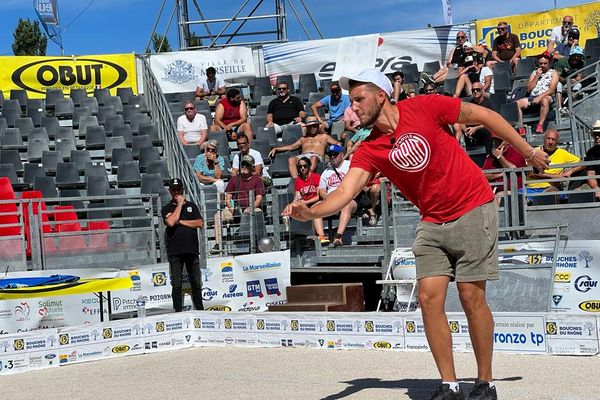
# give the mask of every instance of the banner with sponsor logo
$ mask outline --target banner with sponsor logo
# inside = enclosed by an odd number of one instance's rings
[[[416,62],[421,70],[425,62],[445,60],[455,43],[456,32],[463,30],[468,32],[469,28],[467,24],[456,25],[418,30],[383,33],[378,35],[378,45],[375,63],[369,66],[377,68],[386,73],[390,73],[402,69],[403,65]],[[338,58],[339,50],[346,42],[344,38],[335,38],[268,45],[264,46],[264,59],[267,75],[272,76],[291,74],[316,73],[317,80],[331,79],[340,75],[335,69],[353,69],[353,65],[345,65],[356,63],[357,57]],[[353,37],[353,40],[370,40],[375,34]]]
[[[100,300],[98,294],[90,292],[85,294],[66,295],[8,300],[0,300],[0,335],[19,332],[57,327],[84,325],[94,324],[100,321]],[[83,279],[87,278],[94,279],[127,277],[127,273],[123,273],[118,270],[106,269],[70,269],[68,270],[53,270],[51,274],[68,274],[78,276]],[[47,276],[49,271],[29,271],[27,272],[15,272],[7,274],[5,278],[15,278]],[[104,307],[104,318],[108,320],[108,307]]]
[[[11,89],[21,89],[26,90],[29,98],[45,98],[45,94],[48,89],[62,89],[65,95],[69,95],[71,89],[83,88],[89,93],[93,93],[95,88],[108,88],[114,96],[118,87],[130,87],[137,93],[136,70],[134,54],[113,54],[111,55],[93,55],[66,57],[56,57],[6,56],[0,57],[0,86],[4,92],[4,96],[9,97]]]
[[[205,72],[208,67],[215,67],[217,75],[227,81],[233,79],[242,80],[256,77],[255,67],[252,52],[249,47],[233,46],[217,50],[199,50],[180,52],[173,52],[150,55],[150,66],[160,85],[163,93],[191,92],[195,90],[200,80],[205,78]]]
[[[236,311],[243,312],[266,311],[269,304],[280,304],[286,301],[285,287],[290,286],[290,253],[287,251],[244,255],[236,257],[208,259],[207,269],[204,276],[202,296],[205,309],[211,310]]]
[[[595,38],[600,35],[600,3],[594,2],[576,6],[561,8],[557,8],[541,12],[523,14],[485,19],[476,21],[477,40],[484,40],[491,50],[493,41],[497,34],[496,28],[499,21],[507,21],[510,31],[518,36],[521,44],[523,56],[534,56],[546,51],[553,27],[562,26],[562,18],[566,15],[573,16],[575,25],[579,28],[581,36],[579,40],[580,46],[584,47],[586,39]]]
[[[356,349],[390,351],[429,351],[420,313],[244,313],[193,311],[93,324],[84,326],[56,328],[0,336],[0,375],[65,365],[87,361],[191,347],[217,346],[264,347],[293,347],[323,349]],[[595,316],[570,316],[554,314],[519,313],[495,313],[494,351],[528,354],[543,354],[598,355],[598,324]],[[465,314],[460,313],[447,313],[455,351],[472,351]]]

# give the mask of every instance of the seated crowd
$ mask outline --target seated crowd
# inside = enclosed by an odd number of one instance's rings
[[[216,186],[219,192],[230,193],[232,188],[239,189],[240,185],[230,185],[250,177],[264,178],[262,192],[271,185],[270,172],[275,174],[280,156],[287,166],[286,174],[293,181],[294,200],[315,204],[336,188],[346,171],[353,154],[370,132],[370,127],[363,127],[352,108],[351,101],[336,81],[329,84],[329,93],[305,106],[303,100],[290,90],[290,84],[284,80],[277,82],[274,89],[276,96],[269,101],[264,116],[251,116],[250,107],[236,88],[225,89],[222,79],[212,70],[207,70],[195,93],[196,99],[213,98],[214,122],[209,125],[204,116],[196,112],[193,101],[185,104],[184,114],[178,120],[178,134],[183,145],[199,145],[203,152],[195,159],[194,169],[201,184]],[[525,114],[536,113],[533,132],[543,135],[543,148],[554,162],[578,162],[579,158],[557,147],[559,133],[554,129],[547,129],[547,123],[553,109],[565,114],[566,90],[569,85],[573,94],[581,89],[582,74],[571,76],[573,72],[585,67],[585,54],[579,44],[579,30],[573,26],[573,18],[565,15],[562,26],[554,28],[547,50],[533,59],[522,60],[520,39],[503,20],[498,23],[496,36],[490,50],[484,41],[474,46],[464,31],[457,32],[455,46],[450,52],[444,65],[432,74],[422,73],[418,83],[406,82],[403,71],[397,71],[389,76],[392,86],[391,101],[398,102],[420,95],[449,95],[500,112],[499,105],[514,101],[519,121],[514,126],[524,136]],[[457,124],[452,127],[453,134],[467,149],[484,148],[486,157],[479,163],[484,169],[517,168],[525,166],[525,160],[481,125],[468,126]],[[352,215],[363,217],[367,225],[377,224],[376,210],[380,186],[377,180],[365,188],[364,194],[340,213],[338,227],[332,241],[333,246],[342,245],[342,236]],[[567,177],[582,172],[583,167],[567,169],[554,169],[530,175],[529,180]],[[229,172],[227,168],[229,149],[218,151],[225,141],[209,139],[208,129],[213,134],[222,133],[232,149],[236,147]],[[557,184],[528,183],[526,193],[554,190]],[[313,228],[323,245],[331,240],[324,234],[323,221],[316,220]],[[227,200],[222,218],[229,221],[236,214]],[[491,183],[502,177],[495,173],[485,173]],[[505,76],[508,84],[500,82],[495,86],[495,78]],[[261,210],[262,195],[257,197],[256,211]],[[590,181],[589,187],[594,188],[594,181]]]

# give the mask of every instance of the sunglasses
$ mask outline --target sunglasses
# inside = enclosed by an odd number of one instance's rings
[[[567,21],[562,21],[562,24],[565,25],[573,25],[573,22]]]
[[[431,89],[425,89],[424,92],[429,93],[435,92],[437,90],[433,88],[429,88]]]
[[[482,92],[482,89],[477,88],[473,88],[472,91],[474,93],[478,92]]]
[[[466,36],[457,36],[456,39],[466,39]]]
[[[242,162],[241,167],[244,168],[250,169],[251,167],[251,165],[247,163],[243,163]]]
[[[284,91],[288,90],[288,88],[284,88],[280,87],[279,89],[278,87],[278,91]]]
[[[216,149],[212,148],[206,148],[206,151],[209,152],[216,152]]]
[[[298,164],[297,167],[299,169],[308,169],[308,165],[306,164]]]
[[[506,31],[509,29],[505,27],[499,27],[498,26],[497,31],[502,32],[502,31]]]
[[[193,107],[187,107],[186,106],[185,111],[195,110],[195,108]]]

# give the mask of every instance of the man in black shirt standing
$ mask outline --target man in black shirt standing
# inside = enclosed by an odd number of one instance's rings
[[[297,97],[290,95],[288,85],[286,82],[281,82],[277,85],[278,97],[274,99],[269,103],[267,113],[267,127],[274,127],[276,133],[280,134],[283,130],[283,125],[294,123],[301,124],[306,115],[302,101]]]
[[[161,211],[162,218],[166,226],[165,239],[170,270],[173,306],[176,312],[183,312],[182,283],[182,272],[185,265],[192,289],[192,301],[196,310],[202,310],[202,286],[198,254],[199,244],[198,240],[197,229],[203,227],[203,221],[198,208],[194,203],[184,198],[184,186],[180,179],[174,177],[169,184],[169,192],[172,197],[172,201],[164,206]]]

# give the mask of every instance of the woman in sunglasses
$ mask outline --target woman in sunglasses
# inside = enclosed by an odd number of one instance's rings
[[[514,73],[519,62],[521,51],[521,47],[519,39],[516,34],[511,33],[507,22],[503,21],[500,21],[497,26],[497,31],[498,35],[494,38],[492,50],[492,56],[495,62],[509,62]]]

